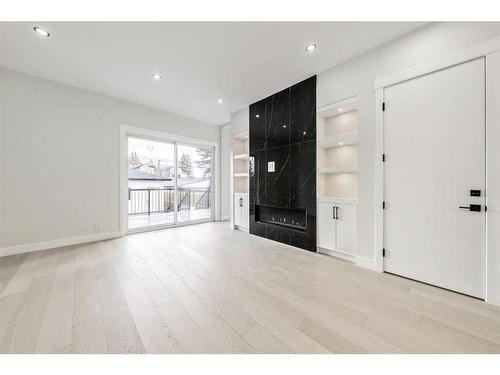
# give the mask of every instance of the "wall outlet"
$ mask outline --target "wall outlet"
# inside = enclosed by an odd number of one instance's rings
[[[275,172],[275,162],[273,161],[269,162],[268,163],[268,172]]]
[[[96,232],[100,232],[101,231],[101,227],[99,223],[98,225],[97,222],[94,226],[94,228]]]

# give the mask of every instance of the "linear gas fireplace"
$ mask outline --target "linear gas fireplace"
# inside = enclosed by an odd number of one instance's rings
[[[302,209],[293,209],[259,205],[255,205],[255,221],[258,222],[273,224],[303,231],[307,230],[307,217],[306,210]]]

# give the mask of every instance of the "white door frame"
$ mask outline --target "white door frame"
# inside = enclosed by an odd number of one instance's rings
[[[390,86],[425,75],[476,59],[483,57],[487,59],[489,54],[500,51],[500,36],[453,54],[448,55],[430,62],[426,64],[414,67],[405,71],[379,78],[374,81],[375,101],[375,139],[374,202],[374,230],[375,234],[374,249],[376,266],[376,270],[383,272],[384,268],[382,250],[384,246],[384,211],[382,207],[382,203],[385,197],[384,186],[385,177],[382,156],[384,152],[384,114],[382,107],[384,100],[384,89]],[[487,264],[485,273],[486,299],[488,302]],[[488,245],[486,240],[486,263],[488,260]],[[486,108],[485,118],[488,119],[488,113],[489,107]],[[488,81],[486,76],[486,85]],[[488,121],[486,125],[488,128]]]
[[[160,229],[175,226],[187,225],[214,220],[219,220],[220,207],[220,203],[218,191],[219,160],[218,159],[219,143],[217,142],[195,138],[144,128],[124,124],[120,124],[120,182],[119,186],[120,206],[120,231],[122,236],[129,233]],[[214,204],[214,214],[212,218],[171,225],[164,225],[154,226],[128,231],[128,136],[135,136],[141,138],[155,139],[161,141],[180,143],[186,145],[196,145],[212,147],[214,148],[212,159],[212,164],[214,172],[211,178],[211,194]]]

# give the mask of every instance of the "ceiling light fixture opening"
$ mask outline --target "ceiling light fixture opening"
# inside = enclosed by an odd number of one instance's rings
[[[34,29],[33,30],[38,34],[45,37],[49,37],[50,35],[51,34],[47,31],[39,27],[34,27]]]
[[[310,45],[309,43],[306,47],[306,51],[308,52],[312,52],[317,48],[316,44],[312,43]]]

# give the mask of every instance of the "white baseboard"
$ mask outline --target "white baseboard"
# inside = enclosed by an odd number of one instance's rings
[[[101,233],[89,235],[53,240],[34,243],[24,244],[1,248],[0,249],[0,257],[43,250],[91,242],[99,241],[119,237],[123,235],[120,231],[113,232]]]
[[[232,226],[235,227],[233,228],[239,230],[249,233],[249,229],[241,226],[236,225]]]
[[[229,214],[228,216],[219,217],[221,218],[217,221],[229,221],[231,218]]]
[[[371,259],[363,257],[358,256],[357,258],[356,256],[356,264],[361,267],[369,269],[375,271],[379,271],[379,268],[377,263],[375,259]]]
[[[380,271],[379,267],[375,259],[371,259],[339,251],[334,251],[318,247],[317,249],[319,253],[345,260],[355,263],[358,266],[375,271]]]
[[[319,253],[339,258],[348,261],[356,263],[356,256],[352,254],[345,253],[345,252],[330,250],[318,247],[318,251]]]

